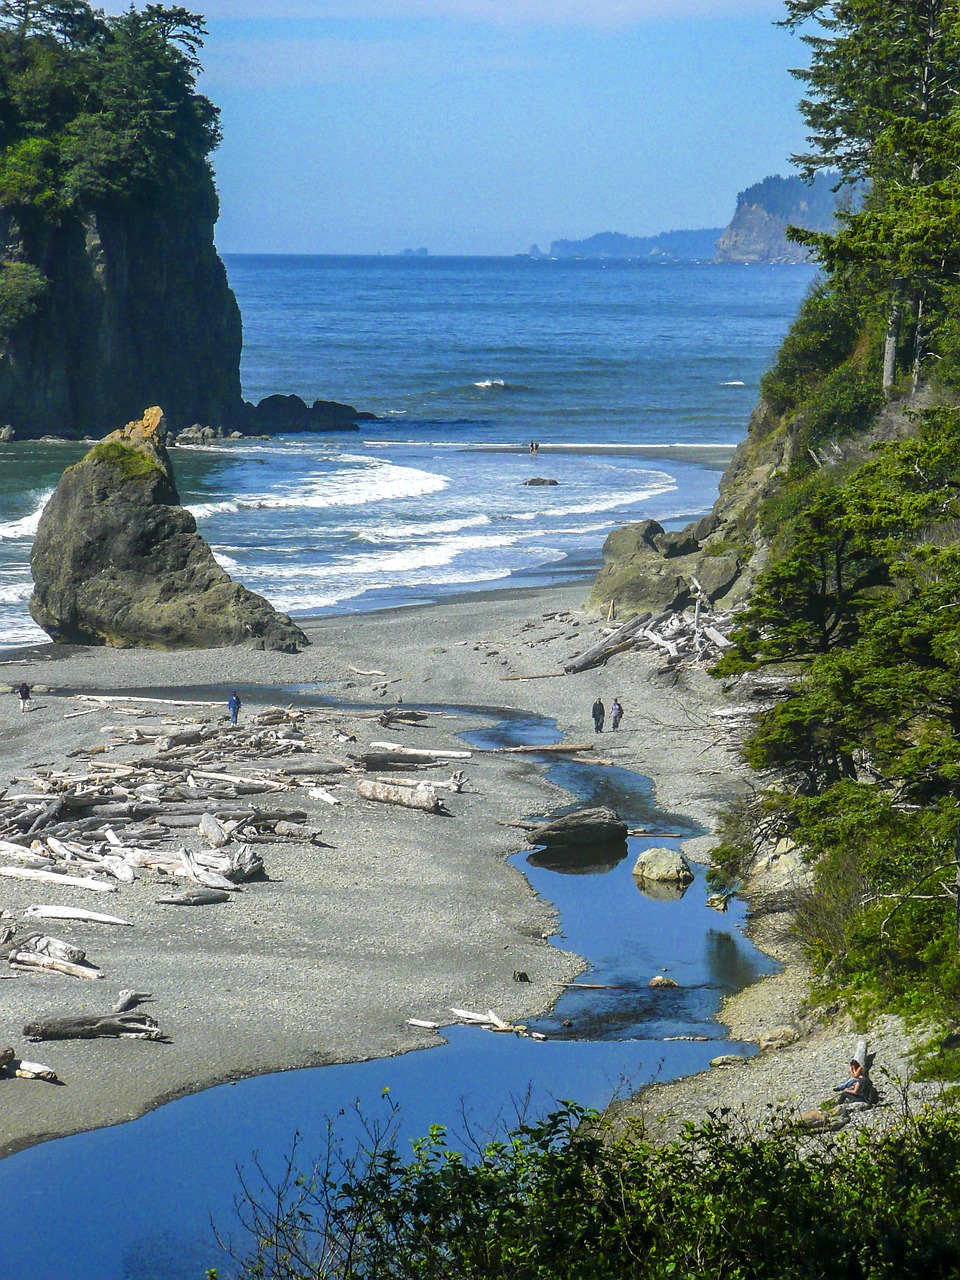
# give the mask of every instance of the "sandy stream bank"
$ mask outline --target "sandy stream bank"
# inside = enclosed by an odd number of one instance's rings
[[[264,847],[268,881],[252,884],[223,907],[179,908],[154,905],[161,888],[149,874],[109,896],[4,879],[0,905],[15,916],[30,903],[60,903],[116,913],[134,922],[133,929],[50,921],[50,931],[82,947],[106,975],[101,983],[26,973],[4,981],[0,1042],[55,1068],[67,1087],[8,1081],[0,1155],[50,1137],[131,1119],[164,1101],[230,1079],[277,1070],[371,1058],[424,1046],[423,1033],[404,1024],[408,1016],[449,1022],[449,1005],[489,1009],[513,1021],[543,1011],[584,962],[547,944],[556,916],[505,858],[523,844],[519,833],[500,824],[552,809],[569,799],[524,757],[477,755],[464,763],[470,790],[450,797],[448,819],[361,801],[346,780],[337,809],[296,796],[330,848],[293,844]],[[655,657],[623,653],[599,670],[557,679],[506,681],[501,677],[551,672],[597,637],[599,626],[581,613],[582,586],[489,593],[433,606],[307,622],[313,645],[299,655],[223,650],[165,653],[38,646],[0,664],[0,681],[38,685],[30,715],[20,715],[14,696],[0,697],[0,783],[31,776],[30,765],[76,766],[66,752],[110,739],[102,730],[123,720],[111,707],[67,721],[76,692],[149,691],[186,698],[236,686],[246,691],[244,715],[291,700],[278,686],[310,685],[347,703],[443,707],[512,708],[554,718],[568,740],[591,740],[590,707],[597,694],[625,705],[624,727],[597,740],[604,756],[652,778],[659,806],[712,826],[717,808],[737,787],[741,766],[709,715],[724,695],[703,671],[660,677]],[[804,1110],[826,1095],[850,1052],[850,1028],[840,1025],[742,1066],[645,1091],[638,1106],[663,1134],[721,1104],[762,1116],[770,1099]],[[151,992],[156,999],[144,1009],[156,1018],[172,1043],[101,1040],[26,1044],[22,1024],[38,1016],[106,1012],[121,987]],[[723,1018],[737,1038],[756,1039],[765,1029],[798,1017],[806,976],[796,960],[727,1004]],[[474,717],[444,715],[401,735],[411,745],[464,746],[454,734],[478,723]],[[903,1074],[907,1044],[899,1024],[887,1019],[874,1039],[881,1066]],[[347,711],[334,717],[359,743],[399,735]],[[708,837],[686,844],[687,855],[705,860],[711,841]],[[378,678],[356,674],[349,667],[383,671],[392,682],[381,696]],[[177,715],[221,716],[221,709],[181,708]],[[332,733],[331,724],[317,724],[318,752]],[[137,750],[120,748],[109,759],[136,759]],[[516,969],[529,972],[530,985],[513,981]]]

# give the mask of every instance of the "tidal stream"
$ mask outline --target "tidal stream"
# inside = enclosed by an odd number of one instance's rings
[[[252,1154],[272,1177],[281,1171],[299,1132],[299,1158],[308,1165],[319,1154],[328,1117],[338,1117],[338,1133],[360,1135],[358,1114],[371,1124],[384,1123],[399,1106],[399,1140],[405,1145],[437,1123],[448,1126],[453,1144],[467,1121],[472,1132],[493,1134],[516,1120],[519,1110],[542,1116],[563,1099],[601,1108],[616,1094],[702,1070],[720,1052],[754,1053],[754,1046],[730,1043],[715,1016],[721,999],[776,967],[742,935],[744,907],[734,900],[724,915],[709,908],[703,867],[684,896],[659,898],[640,892],[631,871],[639,851],[651,845],[675,845],[699,832],[687,820],[655,811],[649,780],[621,769],[542,758],[549,778],[585,803],[610,803],[632,825],[672,834],[631,837],[619,856],[557,859],[526,850],[514,856],[538,894],[557,905],[562,928],[555,942],[586,957],[591,966],[546,1015],[525,1024],[549,1037],[545,1043],[458,1025],[443,1029],[441,1047],[373,1061],[272,1074],[206,1090],[159,1108],[134,1122],[43,1143],[0,1162],[2,1275],[32,1280],[199,1280],[210,1266],[229,1276],[210,1223],[226,1235],[236,1231],[234,1201],[239,1191],[238,1164],[257,1183]],[[543,744],[559,740],[553,723],[537,717],[514,717],[464,736],[474,745]],[[649,979],[659,972],[676,980],[677,988],[649,989]],[[423,1031],[425,1046],[437,1044],[435,1032]]]

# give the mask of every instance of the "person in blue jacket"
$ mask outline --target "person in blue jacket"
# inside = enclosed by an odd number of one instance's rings
[[[230,716],[231,724],[236,725],[238,721],[239,712],[241,708],[241,701],[236,691],[232,691],[227,704]]]

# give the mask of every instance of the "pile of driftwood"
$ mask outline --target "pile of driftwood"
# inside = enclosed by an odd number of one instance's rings
[[[0,876],[66,890],[116,896],[135,881],[151,878],[162,890],[153,900],[160,905],[196,906],[225,902],[266,873],[260,850],[264,844],[293,841],[323,845],[308,800],[335,807],[349,801],[385,803],[430,814],[447,813],[445,801],[468,788],[464,767],[472,751],[374,737],[366,746],[357,743],[357,722],[368,720],[382,730],[428,731],[436,714],[396,707],[352,715],[349,726],[334,708],[270,708],[233,727],[210,713],[211,704],[116,695],[84,695],[82,708],[68,713],[71,718],[109,709],[109,721],[94,744],[72,751],[68,767],[35,766],[0,794]],[[0,925],[0,964],[6,961],[5,976],[56,975],[70,979],[103,980],[104,970],[79,947],[46,931],[52,921],[132,928],[124,914],[53,903],[27,906],[21,923]],[[157,1041],[165,1038],[154,1018],[129,1010],[145,993],[124,992],[110,1013],[33,1020],[22,1029],[29,1039],[128,1037]],[[18,1058],[12,1048],[0,1051],[0,1073],[58,1081],[53,1069]],[[593,752],[593,743],[499,749],[495,752]],[[494,1017],[458,1011],[459,1018],[493,1029],[524,1033]]]
[[[508,1022],[500,1018],[490,1009],[486,1014],[451,1006],[450,1011],[459,1022],[493,1032],[513,1034],[522,1038],[528,1038],[539,1041],[547,1041],[547,1036],[539,1032],[531,1032],[524,1024]],[[408,1025],[431,1030],[439,1030],[441,1023],[424,1019],[410,1018],[406,1020]]]
[[[602,665],[615,654],[638,648],[652,648],[661,652],[666,666],[709,664],[717,660],[732,644],[729,635],[734,620],[732,615],[710,613],[698,603],[695,607],[681,611],[668,610],[655,615],[648,611],[634,617],[618,628],[608,629],[600,641],[564,664],[564,673],[573,674]]]

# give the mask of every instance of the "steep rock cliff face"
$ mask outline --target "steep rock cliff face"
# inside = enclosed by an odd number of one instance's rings
[[[771,553],[757,520],[762,504],[780,489],[783,478],[798,450],[798,419],[776,415],[762,399],[751,416],[748,432],[723,475],[712,512],[681,530],[665,532],[656,521],[648,520],[613,530],[603,545],[604,566],[595,579],[588,605],[597,612],[606,612],[612,600],[620,617],[644,610],[683,608],[694,600],[698,586],[710,600],[728,608],[746,599],[756,576],[767,564]],[[868,460],[875,445],[909,435],[915,428],[915,413],[943,401],[924,383],[916,394],[886,405],[871,428],[853,438],[834,441],[816,453],[817,464],[824,472],[844,474]]]
[[[288,616],[279,613],[263,598],[231,580],[196,529],[196,519],[181,506],[169,458],[161,442],[165,432],[162,412],[156,408],[94,446],[78,464],[68,468],[43,512],[30,559],[35,586],[29,607],[34,620],[57,642],[120,647],[188,648],[233,645],[293,652],[309,642]]]
[[[804,247],[787,240],[786,227],[792,225],[815,231],[833,230],[837,196],[833,188],[837,174],[821,174],[810,184],[797,177],[771,176],[739,193],[733,218],[717,240],[715,258],[719,262],[758,263],[799,263],[810,260]]]
[[[10,424],[19,436],[100,434],[134,417],[145,404],[162,403],[174,429],[196,421],[225,426],[237,424],[242,410],[239,369],[242,336],[240,314],[212,237],[217,204],[211,187],[207,208],[183,207],[174,196],[68,217],[58,227],[0,209],[0,233],[5,261],[30,261],[50,282],[35,314],[20,322],[0,350],[0,425]]]

